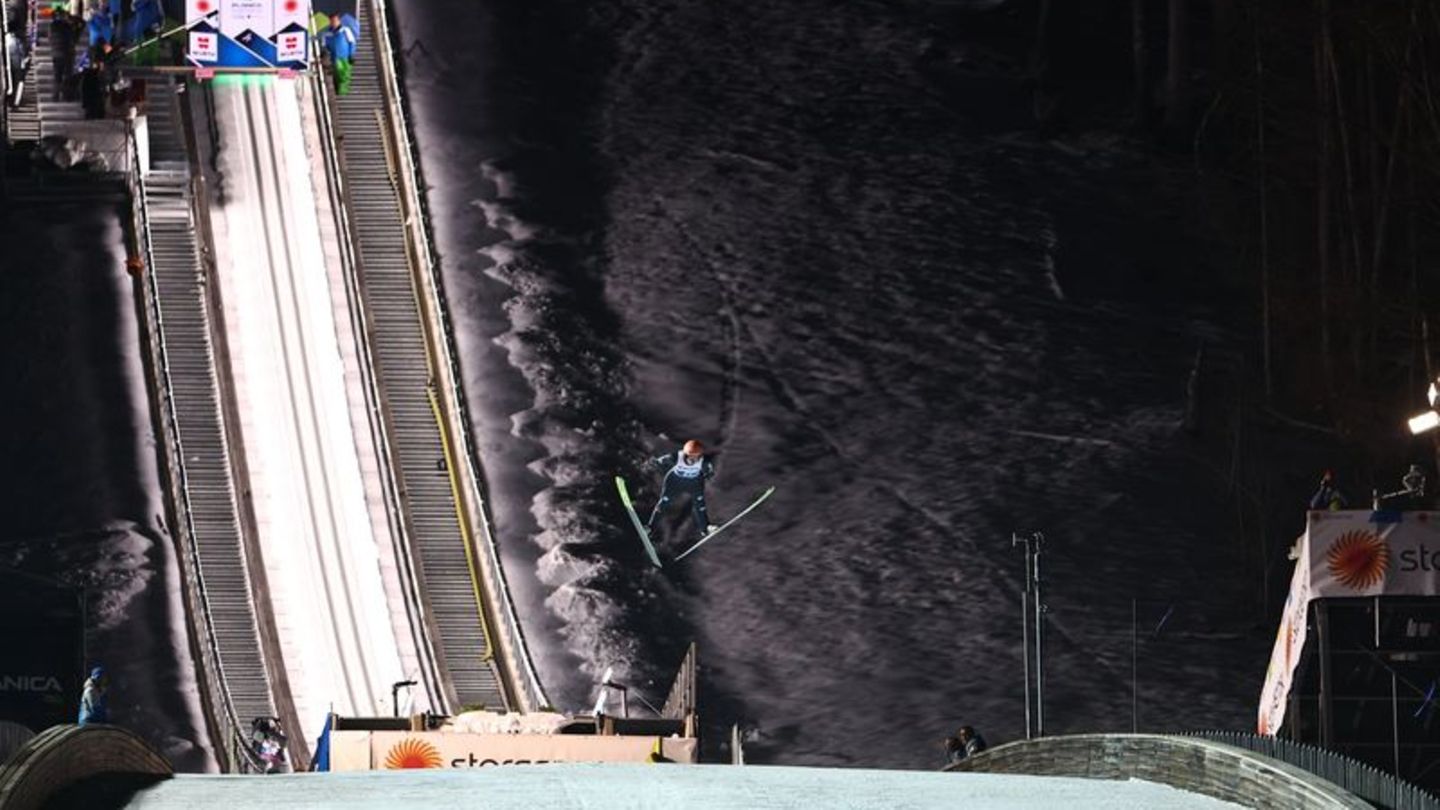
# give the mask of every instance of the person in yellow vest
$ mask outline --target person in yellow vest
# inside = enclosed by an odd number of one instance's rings
[[[709,522],[705,499],[704,482],[713,477],[715,472],[712,460],[705,454],[703,445],[698,440],[688,440],[679,451],[655,458],[651,461],[653,468],[666,470],[661,495],[647,522],[647,530],[654,533],[656,522],[665,509],[677,495],[689,495],[695,527],[701,538],[718,527]]]

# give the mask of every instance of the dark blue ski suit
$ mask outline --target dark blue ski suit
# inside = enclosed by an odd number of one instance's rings
[[[704,492],[704,482],[714,476],[714,464],[708,455],[700,455],[696,461],[689,461],[680,450],[652,459],[651,464],[655,469],[667,469],[663,482],[661,495],[647,522],[647,530],[653,532],[658,518],[676,495],[684,494],[690,497],[694,521],[699,535],[707,534],[709,523]]]

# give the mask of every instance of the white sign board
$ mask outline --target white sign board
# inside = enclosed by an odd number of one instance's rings
[[[697,758],[697,740],[690,738],[666,738],[645,736],[580,735],[568,734],[479,734],[444,732],[335,731],[330,733],[330,765],[332,771],[387,770],[418,768],[468,768],[560,762],[645,762],[656,750],[671,761],[694,763]]]
[[[213,32],[191,31],[189,35],[188,54],[191,59],[202,62],[215,62],[218,58],[218,34]]]

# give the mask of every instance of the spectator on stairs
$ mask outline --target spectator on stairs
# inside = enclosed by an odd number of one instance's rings
[[[330,59],[333,71],[336,94],[343,96],[349,93],[353,59],[358,39],[358,23],[352,15],[331,15],[330,24],[321,34],[321,43]]]
[[[98,46],[91,49],[88,62],[81,76],[80,87],[81,100],[86,119],[100,119],[106,117],[107,99],[110,90],[109,73],[107,61],[113,51],[107,41],[101,40]]]
[[[89,47],[93,48],[101,44],[114,42],[114,28],[109,15],[104,7],[96,7],[89,13],[87,26]]]
[[[75,96],[75,84],[74,79],[77,42],[83,21],[71,14],[65,3],[54,3],[50,26],[50,44],[54,83],[52,94],[52,101],[73,101]]]

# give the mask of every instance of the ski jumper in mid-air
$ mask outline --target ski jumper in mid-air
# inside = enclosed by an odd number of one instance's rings
[[[650,462],[654,468],[666,470],[660,498],[653,509],[646,526],[647,531],[654,532],[656,522],[674,497],[682,494],[690,497],[694,522],[697,530],[697,537],[703,537],[716,529],[715,525],[710,523],[706,506],[704,487],[705,481],[714,476],[714,464],[704,452],[704,446],[697,440],[688,440],[680,450],[654,459]]]

